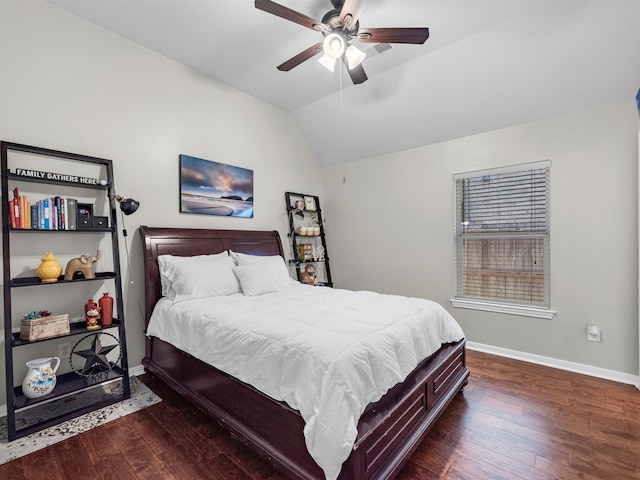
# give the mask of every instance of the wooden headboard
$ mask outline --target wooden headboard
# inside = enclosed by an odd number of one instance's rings
[[[279,233],[275,231],[227,230],[218,230],[183,228],[163,228],[140,226],[139,230],[143,244],[144,258],[145,300],[145,326],[147,325],[154,307],[161,297],[161,285],[157,259],[159,255],[168,254],[178,256],[189,256],[219,253],[226,250],[256,255],[279,255],[285,257]]]

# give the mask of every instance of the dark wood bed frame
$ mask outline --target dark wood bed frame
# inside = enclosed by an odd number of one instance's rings
[[[147,337],[143,365],[147,373],[158,378],[188,399],[292,479],[324,479],[323,472],[307,451],[303,435],[304,422],[297,411],[157,338]],[[350,455],[343,465],[339,480],[390,479],[397,474],[447,406],[466,383],[469,372],[465,365],[465,339],[459,342],[444,345],[433,355],[420,363],[404,382],[395,386],[380,400],[368,406],[358,424],[358,436]],[[226,250],[259,255],[284,255],[278,231],[215,230],[173,228],[153,228],[141,225],[140,230],[144,251],[145,285],[145,320],[146,324],[161,294],[157,257],[164,254],[187,256],[216,253]]]

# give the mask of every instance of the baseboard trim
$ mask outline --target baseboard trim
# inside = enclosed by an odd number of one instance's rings
[[[135,376],[139,376],[145,373],[144,368],[141,364],[137,366],[129,368],[129,374],[131,377]],[[1,406],[0,404],[0,417],[3,417],[7,415],[7,406],[6,404],[2,404]]]
[[[577,363],[529,353],[479,343],[475,342],[467,341],[466,345],[468,349],[483,352],[545,366],[613,381],[633,385],[640,390],[640,376],[625,373]]]

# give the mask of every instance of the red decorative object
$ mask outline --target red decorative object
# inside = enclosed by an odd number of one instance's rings
[[[105,292],[98,302],[99,304],[101,315],[101,323],[102,327],[109,327],[112,325],[113,313],[113,304],[114,300],[109,294]]]
[[[85,314],[86,326],[87,330],[95,330],[100,328],[99,319],[100,321],[100,308],[93,299],[89,299],[85,306]]]

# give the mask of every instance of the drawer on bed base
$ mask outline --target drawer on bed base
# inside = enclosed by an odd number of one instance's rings
[[[451,386],[466,369],[464,362],[464,351],[461,351],[446,364],[441,366],[435,373],[432,378],[428,383],[429,394],[428,395],[428,409],[430,410],[440,399],[440,398],[450,390]]]
[[[386,420],[375,433],[373,437],[377,439],[371,446],[365,447],[364,458],[364,472],[373,472],[383,464],[391,452],[401,445],[412,428],[419,424],[422,419],[427,413],[427,402],[424,390],[416,392],[412,395],[404,400],[397,410],[390,416]]]

